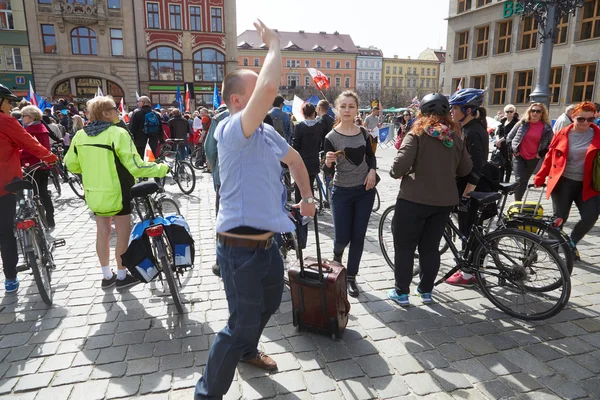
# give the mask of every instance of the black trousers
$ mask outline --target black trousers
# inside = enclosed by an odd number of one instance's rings
[[[582,197],[583,182],[561,177],[555,187],[551,194],[555,216],[562,218],[565,223],[568,219],[573,202],[574,202],[579,211],[580,219],[573,228],[571,235],[572,240],[576,244],[593,228],[598,218],[600,211],[600,196],[596,196],[584,201]]]
[[[520,184],[515,191],[515,201],[521,201],[527,189],[527,186],[532,175],[533,175],[538,171],[541,166],[541,159],[535,158],[530,160],[526,160],[520,156],[514,156],[513,161],[514,165],[513,170],[515,174],[516,181],[520,181]]]
[[[413,275],[414,254],[417,247],[419,253],[420,275],[420,283],[417,287],[421,293],[431,293],[440,267],[440,258],[439,247],[452,207],[429,206],[415,203],[402,199],[397,199],[393,221],[394,233],[395,263],[395,287],[398,294],[408,294]]]
[[[14,230],[14,221],[16,209],[16,196],[13,194],[8,194],[0,197],[0,249],[2,260],[5,279],[10,280],[16,279],[17,275],[16,269],[18,261],[18,256],[17,243]]]
[[[44,207],[46,215],[46,220],[51,228],[55,225],[54,216],[54,209],[51,197],[48,191],[48,183],[50,172],[49,170],[43,170],[39,169],[34,172],[33,177],[36,183],[34,186],[34,193],[40,197],[41,202]]]
[[[502,155],[504,160],[504,164],[500,170],[500,182],[509,183],[512,173],[512,165],[513,161],[512,152],[510,152],[506,143],[507,142],[503,142],[500,147],[500,151]]]

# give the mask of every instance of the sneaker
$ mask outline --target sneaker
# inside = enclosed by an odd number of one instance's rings
[[[101,285],[103,289],[111,287],[116,284],[117,280],[117,274],[113,272],[113,274],[111,278],[107,279],[106,278],[102,279],[102,285]]]
[[[15,292],[18,290],[19,286],[19,282],[18,278],[13,279],[15,280],[5,280],[5,289],[6,293],[10,293]]]
[[[469,279],[465,279],[462,275],[461,271],[457,271],[457,272],[445,281],[448,284],[457,286],[468,287],[473,287],[475,284],[475,278],[474,276]]]
[[[415,292],[416,296],[420,297],[423,303],[425,304],[429,304],[433,303],[432,296],[432,294],[430,293],[421,293],[417,287],[415,290]]]
[[[389,299],[393,301],[399,305],[403,307],[408,307],[410,304],[409,296],[406,294],[398,295],[395,289],[390,289],[387,294]]]
[[[220,267],[218,263],[216,263],[212,266],[212,270],[213,274],[220,277],[221,276],[220,271]]]
[[[277,369],[277,363],[270,357],[263,352],[259,350],[257,354],[254,358],[246,360],[241,360],[259,368],[264,369],[270,371]]]
[[[121,290],[138,284],[141,282],[139,280],[128,273],[127,274],[124,280],[116,280],[116,286],[117,290]]]
[[[574,248],[574,261],[581,261],[581,259],[580,254],[577,248]]]

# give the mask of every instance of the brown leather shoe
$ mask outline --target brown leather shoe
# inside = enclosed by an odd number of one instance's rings
[[[255,358],[247,360],[241,360],[259,368],[264,369],[270,371],[277,369],[277,363],[270,357],[263,352],[259,351]]]

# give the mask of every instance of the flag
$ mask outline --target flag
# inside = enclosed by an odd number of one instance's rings
[[[99,86],[98,85],[97,92],[97,93],[95,97],[104,96]]]
[[[136,101],[138,101],[140,97],[137,91],[136,92]]]
[[[29,83],[29,98],[27,99],[32,105],[37,106],[38,106],[39,103],[36,95],[33,89],[31,81]]]
[[[327,89],[329,89],[330,85],[330,83],[327,77],[320,71],[314,68],[307,68],[307,69],[311,76],[318,90]]]
[[[301,98],[295,95],[294,96],[292,107],[292,113],[298,122],[301,122],[305,120],[305,119],[301,111],[302,105],[303,107],[304,102]]]
[[[219,95],[217,87],[215,82],[214,86],[213,99],[213,105],[214,109],[217,109],[221,104],[221,99]]]
[[[387,127],[383,127],[379,129],[379,142],[382,143],[386,142],[388,138],[390,130],[390,128],[388,125]]]
[[[147,162],[153,162],[155,161],[155,157],[150,146],[148,140],[147,142],[144,153],[144,161]]]
[[[178,103],[178,107],[181,112],[183,112],[183,101],[181,93],[180,87],[178,84],[176,94],[176,102]]]
[[[185,104],[185,111],[188,112],[190,111],[190,100],[191,95],[189,89],[188,84],[186,84]]]
[[[456,92],[457,92],[463,89],[462,85],[463,83],[463,78],[461,78],[457,87]]]
[[[161,107],[160,103],[158,103],[155,108],[155,109],[160,110],[161,108]]]
[[[118,107],[122,118],[124,122],[128,123],[129,121],[129,117],[128,113],[125,112],[125,109],[124,98],[121,98],[120,102]]]

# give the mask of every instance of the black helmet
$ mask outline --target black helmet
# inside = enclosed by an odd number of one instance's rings
[[[1,84],[0,85],[0,99],[18,100],[20,98],[18,97],[12,93],[12,91],[5,86]]]
[[[446,96],[438,93],[433,93],[425,96],[422,100],[420,104],[420,109],[421,113],[425,114],[446,115],[449,113],[449,102]]]

